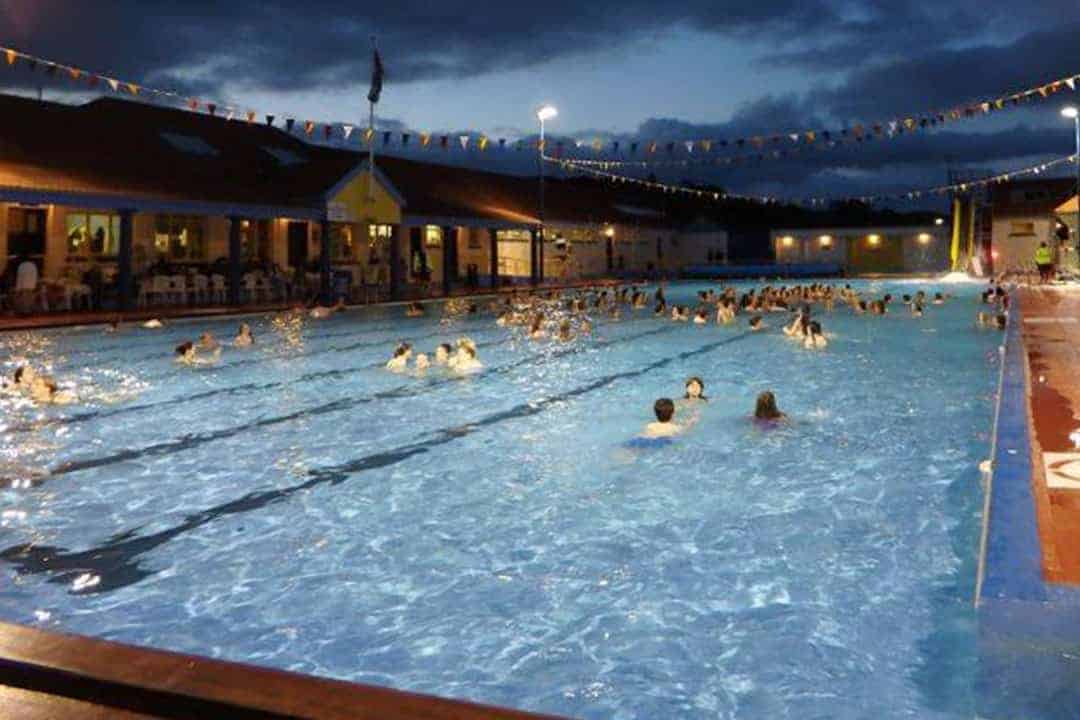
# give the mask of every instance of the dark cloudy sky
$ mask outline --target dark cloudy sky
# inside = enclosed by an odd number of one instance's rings
[[[365,94],[370,73],[370,35],[377,34],[388,76],[379,114],[385,127],[456,133],[466,129],[510,138],[535,132],[534,108],[545,101],[561,110],[549,131],[567,138],[713,138],[846,125],[953,105],[1080,72],[1080,3],[1076,0],[705,0],[650,2],[643,0],[553,0],[531,3],[443,0],[368,3],[355,0],[0,0],[0,43],[91,70],[304,119],[366,122]],[[944,181],[946,166],[1004,170],[1072,152],[1072,130],[1057,113],[1073,97],[1067,92],[1041,105],[948,126],[946,130],[736,170],[713,170],[713,177],[735,191],[861,193]],[[522,159],[489,153],[470,162],[510,168],[522,165]],[[46,87],[46,95],[60,100],[60,92]]]

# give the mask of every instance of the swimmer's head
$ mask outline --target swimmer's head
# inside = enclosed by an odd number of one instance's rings
[[[911,296],[908,294],[904,294],[902,297],[902,301],[908,304],[911,300]]]
[[[762,318],[759,314],[754,316],[749,319],[749,326],[753,329],[759,329],[762,325]]]
[[[770,391],[764,391],[757,396],[755,410],[755,418],[760,419],[777,419],[783,415],[778,408],[774,394]]]
[[[675,410],[674,402],[669,398],[659,398],[654,404],[654,411],[657,421],[664,423],[670,422],[674,416]]]
[[[194,344],[190,341],[186,341],[176,346],[175,351],[176,355],[182,356],[194,351]]]
[[[464,337],[457,340],[457,346],[459,350],[468,351],[474,358],[477,353],[476,345],[470,338]]]
[[[995,318],[995,323],[997,328],[1003,330],[1006,328],[1007,320],[1007,316],[1004,314],[998,314]]]
[[[429,367],[430,363],[428,356],[424,353],[420,353],[416,355],[415,362],[417,368],[425,368]]]
[[[822,330],[820,323],[816,321],[809,322],[809,334],[813,336],[820,335]]]
[[[699,398],[703,397],[704,386],[703,381],[700,377],[694,376],[688,379],[685,384],[686,398],[691,399]]]
[[[444,362],[448,359],[452,350],[451,346],[447,343],[443,343],[436,348],[435,355],[437,361]]]
[[[405,342],[401,342],[395,349],[393,353],[393,357],[396,358],[404,356],[408,357],[411,353],[412,348],[410,343]]]

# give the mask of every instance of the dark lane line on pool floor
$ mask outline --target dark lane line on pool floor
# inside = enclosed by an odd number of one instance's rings
[[[310,373],[295,379],[268,383],[251,383],[210,390],[190,395],[175,397],[149,403],[115,408],[95,410],[63,417],[51,418],[41,421],[33,421],[12,426],[6,429],[15,432],[30,432],[48,427],[73,425],[90,420],[106,418],[142,410],[181,405],[189,402],[222,395],[231,395],[242,391],[272,389],[289,386],[307,381],[333,377],[342,377],[354,373],[383,367],[385,363],[381,360],[364,365]],[[487,348],[496,347],[511,341],[513,337],[507,337],[485,343],[478,343],[478,348]],[[414,342],[440,336],[442,332],[410,338],[403,338],[404,341]],[[272,358],[277,360],[310,357],[310,353],[292,356]],[[383,345],[385,341],[371,344],[373,346]],[[191,371],[187,367],[178,372]],[[227,365],[220,368],[236,367],[234,365]]]
[[[63,463],[33,481],[37,485],[50,478],[147,457],[158,457],[188,450],[208,443],[233,437],[244,432],[343,410],[382,400],[416,397],[438,388],[476,376],[452,376],[426,383],[418,388],[412,383],[358,398],[343,398],[326,403],[228,428],[183,436],[175,439],[138,448],[126,449],[106,455]],[[506,365],[496,367],[481,373],[479,377],[489,374],[504,374],[528,365],[577,353],[592,348],[606,347],[677,329],[673,327],[665,327],[621,338],[600,341],[587,345],[580,345],[553,353],[540,352]]]
[[[337,465],[310,470],[308,481],[287,488],[255,492],[185,517],[183,523],[149,535],[139,536],[140,526],[112,535],[103,545],[76,553],[64,547],[23,543],[0,550],[0,559],[13,565],[20,574],[47,574],[49,583],[66,584],[83,573],[93,573],[100,581],[79,594],[104,593],[131,585],[158,572],[140,567],[139,557],[181,535],[199,528],[221,518],[262,509],[319,486],[341,484],[357,473],[387,467],[472,434],[478,430],[508,421],[537,415],[550,407],[587,394],[619,381],[642,376],[679,361],[702,355],[751,336],[750,330],[737,335],[661,359],[637,369],[606,375],[582,386],[536,401],[524,403],[464,425],[446,428],[433,432],[429,440],[421,440],[393,449],[365,456]]]

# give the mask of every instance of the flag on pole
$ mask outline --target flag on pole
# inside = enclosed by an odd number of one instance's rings
[[[373,104],[378,104],[383,86],[384,70],[378,50],[374,48],[373,55],[373,68],[371,82],[371,86],[368,95],[369,102]]]

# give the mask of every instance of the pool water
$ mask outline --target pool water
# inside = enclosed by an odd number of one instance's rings
[[[988,455],[1000,333],[976,329],[977,288],[913,283],[861,283],[870,293],[948,290],[958,297],[915,320],[898,305],[886,317],[820,312],[832,344],[822,353],[803,350],[778,332],[784,316],[768,316],[769,332],[749,333],[745,324],[701,327],[640,314],[597,323],[593,337],[568,344],[528,340],[485,315],[404,319],[401,307],[351,311],[324,322],[286,323],[251,317],[258,345],[252,350],[226,349],[218,367],[197,370],[172,363],[172,346],[207,329],[231,338],[238,321],[213,320],[107,335],[93,328],[0,335],[5,374],[26,359],[77,385],[85,403],[41,409],[13,396],[1,397],[0,502],[0,619],[127,642],[580,718],[971,718],[976,658],[972,601],[981,497],[977,464]],[[389,373],[381,367],[398,339],[428,351],[463,334],[476,340],[485,371],[463,379],[432,370],[422,377]],[[704,377],[709,402],[692,428],[666,446],[642,447],[630,442],[650,420],[657,396],[680,397],[690,375]],[[792,422],[769,431],[749,420],[757,392],[771,388]],[[669,287],[669,300],[690,302],[701,284]]]

